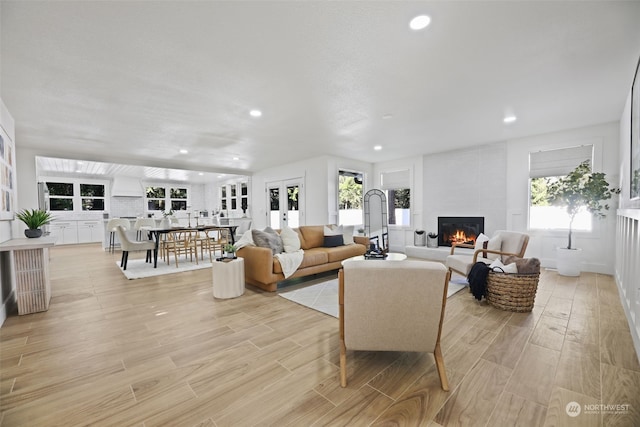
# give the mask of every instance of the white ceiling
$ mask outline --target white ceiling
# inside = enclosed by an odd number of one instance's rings
[[[16,137],[20,146],[34,148],[45,156],[180,169],[246,174],[298,160],[326,154],[376,162],[606,122],[620,119],[640,51],[640,2],[535,2],[513,1],[430,2],[378,1],[343,2],[85,1],[0,1],[1,28],[0,94],[16,121]],[[429,14],[433,21],[425,31],[412,32],[406,24],[417,14]],[[519,118],[508,126],[501,119],[510,112]],[[263,117],[251,118],[250,109],[262,109]]]

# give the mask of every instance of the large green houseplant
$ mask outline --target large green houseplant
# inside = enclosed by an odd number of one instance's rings
[[[574,250],[572,239],[573,222],[577,214],[584,208],[597,218],[603,218],[607,215],[603,212],[609,210],[609,205],[605,203],[615,194],[619,194],[621,189],[611,188],[606,179],[606,173],[592,172],[590,160],[585,160],[567,175],[554,181],[548,181],[547,192],[547,200],[551,205],[565,208],[569,218],[569,226],[567,247],[562,249]],[[563,269],[558,265],[558,271],[563,275]],[[565,274],[568,275],[579,275],[579,269],[576,274]]]
[[[40,227],[50,222],[53,218],[51,214],[43,210],[37,209],[30,210],[28,209],[24,209],[15,216],[24,223],[28,227],[24,232],[26,237],[33,238],[42,236],[42,231]]]

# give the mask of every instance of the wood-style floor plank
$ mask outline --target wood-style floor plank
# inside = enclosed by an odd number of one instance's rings
[[[532,313],[510,313],[477,301],[466,291],[448,298],[441,344],[451,392],[442,391],[432,354],[396,352],[348,352],[348,388],[339,385],[339,343],[338,320],[250,286],[241,298],[222,300],[212,298],[211,272],[206,270],[128,281],[116,266],[121,254],[106,254],[98,245],[54,246],[49,253],[53,295],[49,311],[22,316],[10,315],[0,330],[0,426],[33,426],[128,425],[143,427],[162,425],[220,427],[266,425],[291,426],[355,425],[359,426],[538,425],[640,425],[640,368],[613,277],[589,273],[570,279],[544,269]],[[630,411],[568,417],[565,406],[573,400],[583,405],[630,404]]]

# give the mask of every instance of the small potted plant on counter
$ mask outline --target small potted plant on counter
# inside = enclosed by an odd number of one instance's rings
[[[25,236],[29,238],[37,238],[42,236],[43,232],[40,227],[50,222],[53,218],[50,213],[43,210],[37,209],[30,210],[28,209],[24,209],[15,216],[24,223],[28,227],[24,232]]]

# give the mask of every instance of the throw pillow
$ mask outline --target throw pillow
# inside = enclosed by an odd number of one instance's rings
[[[342,228],[334,225],[329,225],[331,226],[324,226],[324,236],[328,236],[341,235],[343,234]]]
[[[475,250],[482,249],[486,249],[486,246],[484,246],[484,242],[488,242],[489,241],[489,237],[482,233],[480,233],[477,237],[475,243]],[[486,254],[483,254],[483,257],[486,257]]]
[[[266,228],[264,231],[256,230],[250,230],[252,233],[253,240],[256,246],[263,247],[271,249],[274,255],[283,252],[284,246],[281,237],[274,231],[268,227],[272,232],[268,232]]]
[[[502,242],[501,241],[501,237],[498,235],[491,237],[487,243],[487,245],[486,249],[491,250],[500,251],[501,249]],[[500,257],[500,254],[491,253],[487,253],[487,254],[486,258],[494,260]]]
[[[301,246],[300,240],[298,235],[296,231],[287,226],[284,226],[280,234],[280,236],[283,242],[284,252],[288,253],[293,252],[300,250]]]
[[[343,237],[340,233],[339,235],[328,235],[330,236],[325,235],[324,238],[324,242],[323,246],[326,247],[334,247],[343,246],[344,244]]]
[[[334,232],[336,231],[340,232],[343,236],[344,245],[348,245],[355,244],[353,237],[354,231],[354,226],[341,225],[339,226],[334,225],[330,225],[330,227]]]
[[[255,246],[253,239],[251,230],[247,230],[235,244],[237,250],[244,247],[247,246]]]
[[[497,267],[497,269],[493,271],[508,273],[518,273],[518,269],[516,263],[511,263],[506,265],[502,263],[500,259],[496,259],[490,264],[490,268],[494,269],[494,267]]]

